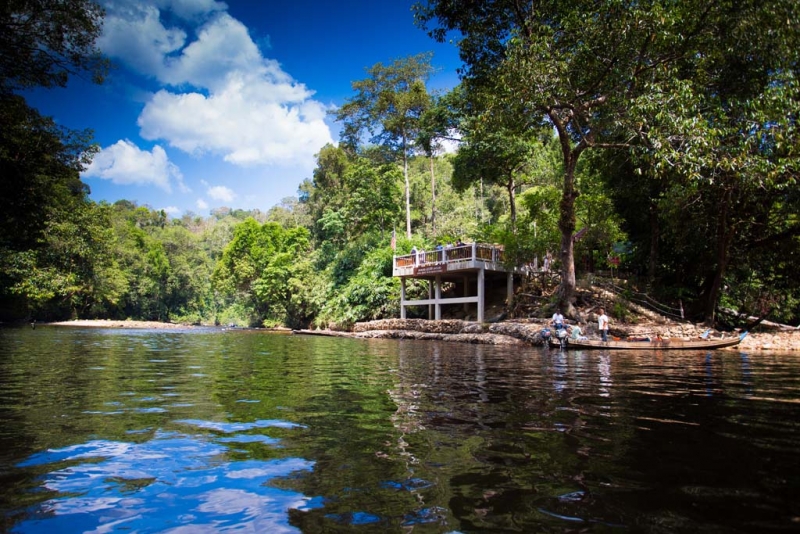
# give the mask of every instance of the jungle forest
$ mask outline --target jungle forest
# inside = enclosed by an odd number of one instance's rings
[[[110,65],[96,47],[105,13],[90,0],[61,0],[70,9],[50,10],[40,1],[3,3],[0,27],[0,321],[107,318],[268,327],[346,327],[360,321],[399,316],[400,282],[392,276],[393,256],[457,241],[503,244],[507,263],[529,264],[551,254],[560,282],[549,303],[570,313],[581,276],[611,268],[664,303],[681,303],[689,319],[713,324],[731,320],[722,310],[797,325],[800,319],[800,189],[798,183],[800,144],[800,4],[795,0],[649,0],[638,2],[566,0],[425,0],[414,6],[415,23],[434,40],[456,42],[461,56],[460,84],[445,94],[429,90],[427,83],[433,71],[431,54],[392,59],[366,68],[363,79],[352,81],[352,96],[332,114],[343,127],[339,144],[320,147],[312,176],[298,176],[298,193],[262,210],[214,209],[208,217],[187,213],[178,218],[131,201],[95,202],[80,175],[97,150],[90,131],[67,130],[26,103],[25,90],[64,86],[77,74],[102,83]]]

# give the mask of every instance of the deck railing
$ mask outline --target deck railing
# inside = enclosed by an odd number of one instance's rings
[[[432,250],[422,250],[415,253],[394,257],[394,268],[405,268],[418,267],[469,261],[478,261],[502,264],[504,259],[503,248],[496,246],[476,243],[463,245],[439,248]]]

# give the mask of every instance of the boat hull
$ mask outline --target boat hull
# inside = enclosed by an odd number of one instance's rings
[[[659,339],[655,340],[635,341],[612,340],[608,341],[596,340],[584,340],[580,341],[568,340],[564,348],[577,350],[592,349],[621,350],[709,350],[730,347],[738,345],[744,337],[743,335],[726,339],[710,340]],[[562,348],[559,343],[550,341],[550,348]]]

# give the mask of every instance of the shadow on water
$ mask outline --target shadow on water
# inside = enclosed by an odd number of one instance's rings
[[[698,532],[760,532],[800,528],[800,460],[800,359],[795,355],[751,355],[729,351],[641,353],[599,351],[571,352],[416,341],[362,340],[213,331],[168,332],[42,327],[31,329],[0,329],[0,500],[5,530],[15,532],[179,532],[253,531],[258,532]]]

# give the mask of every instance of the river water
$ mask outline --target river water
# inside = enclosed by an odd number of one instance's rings
[[[561,352],[544,349],[393,340],[362,340],[199,329],[180,331],[94,329],[43,327],[0,329],[0,530],[11,532],[404,532],[781,532],[800,530],[800,356],[793,354],[729,352]]]

